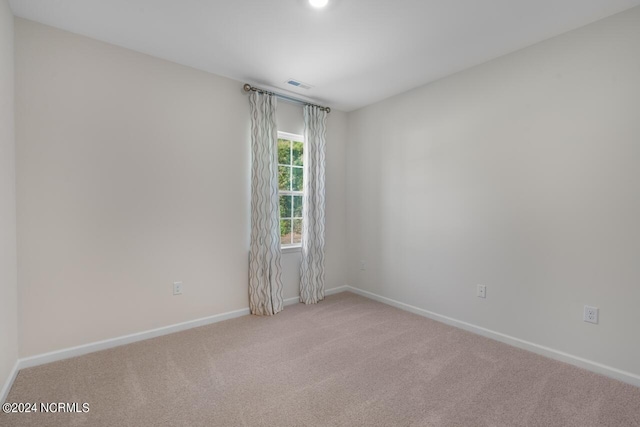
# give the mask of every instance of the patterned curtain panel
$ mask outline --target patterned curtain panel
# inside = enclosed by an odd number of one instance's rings
[[[304,164],[306,169],[304,175],[303,217],[300,301],[306,304],[314,304],[324,299],[324,275],[325,213],[325,156],[326,112],[317,107],[308,105],[304,107],[305,137],[305,157]]]
[[[249,270],[249,296],[251,313],[257,315],[274,315],[283,309],[281,270],[281,258],[279,224],[277,136],[276,109],[277,104],[275,96],[253,92],[249,95],[251,116],[251,150],[252,154],[251,197],[251,240]]]

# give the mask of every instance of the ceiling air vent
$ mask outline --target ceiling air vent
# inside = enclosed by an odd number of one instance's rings
[[[312,88],[313,86],[296,80],[294,79],[288,79],[285,83],[295,87],[300,88],[307,89],[307,90]]]

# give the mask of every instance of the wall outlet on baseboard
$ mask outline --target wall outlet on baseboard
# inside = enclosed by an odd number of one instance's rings
[[[598,308],[585,305],[584,308],[583,320],[586,322],[592,323],[594,324],[598,324],[599,310]]]
[[[486,298],[486,287],[487,286],[478,284],[477,287],[477,296],[480,298]]]
[[[183,291],[183,286],[182,282],[174,282],[173,285],[173,295],[182,295]]]

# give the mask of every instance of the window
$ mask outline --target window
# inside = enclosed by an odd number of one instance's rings
[[[300,246],[302,233],[303,172],[303,152],[304,148],[303,137],[299,135],[278,132],[278,165],[279,189],[280,233],[281,247],[293,247]]]

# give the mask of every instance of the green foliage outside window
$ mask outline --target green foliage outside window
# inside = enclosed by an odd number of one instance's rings
[[[278,139],[278,179],[280,194],[279,198],[280,218],[280,226],[281,244],[286,245],[296,244],[301,242],[302,227],[302,197],[304,173],[303,167],[304,159],[304,144],[299,141],[293,141],[285,139]]]

